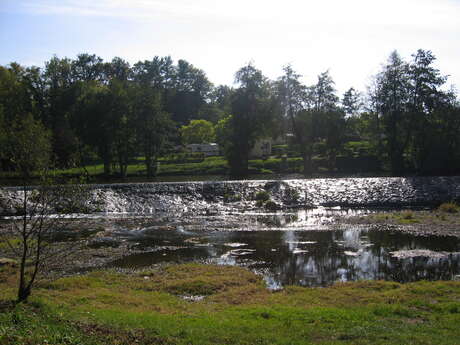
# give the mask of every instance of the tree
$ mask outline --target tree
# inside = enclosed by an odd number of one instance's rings
[[[436,58],[430,51],[426,51],[419,49],[416,53],[412,55],[413,60],[408,65],[409,88],[408,117],[412,125],[409,127],[408,132],[410,139],[407,150],[413,166],[415,170],[422,173],[427,170],[427,165],[430,154],[434,145],[435,137],[433,134],[437,132],[434,128],[437,124],[432,120],[435,116],[434,112],[441,109],[448,111],[449,95],[439,89],[446,81],[447,77],[441,75],[440,71],[432,66]]]
[[[390,162],[391,169],[394,175],[399,175],[404,171],[405,167],[404,152],[409,142],[410,138],[408,131],[411,125],[407,113],[409,98],[409,85],[408,66],[395,50],[390,56],[387,63],[376,77],[376,84],[374,90],[374,101],[376,110],[383,120],[384,132],[387,143],[386,147]]]
[[[176,67],[174,95],[170,100],[166,108],[171,114],[174,121],[180,124],[186,124],[200,113],[201,108],[207,104],[207,99],[212,87],[204,71],[195,67],[185,60],[179,60]]]
[[[338,98],[335,92],[334,82],[328,71],[319,74],[317,83],[310,87],[309,86],[307,101],[308,99],[308,107],[318,112],[322,112],[326,111],[335,110],[337,107]]]
[[[189,124],[181,127],[180,132],[182,138],[183,144],[198,144],[214,142],[215,140],[215,133],[214,126],[211,122],[204,120],[191,120]]]
[[[318,128],[319,122],[319,118],[318,113],[313,110],[308,110],[304,109],[299,111],[295,115],[295,124],[296,128],[295,135],[295,140],[300,150],[302,156],[303,164],[303,172],[306,176],[310,175],[313,171],[312,157],[313,155],[313,146],[315,142],[318,138],[319,129]]]
[[[295,142],[298,147],[302,157],[303,163],[303,170],[306,175],[312,173],[312,162],[313,144],[316,137],[317,128],[316,126],[317,118],[315,113],[306,109],[307,93],[307,87],[301,83],[300,79],[301,75],[297,74],[289,64],[283,68],[285,74],[277,80],[277,88],[279,101],[284,117],[287,121],[285,127],[290,129],[294,135]]]
[[[29,114],[21,118],[18,118],[9,132],[6,139],[7,153],[15,165],[16,170],[22,180],[21,205],[16,205],[22,215],[12,222],[12,228],[13,242],[10,237],[5,238],[11,252],[18,258],[19,266],[19,277],[17,297],[17,302],[22,302],[27,300],[38,277],[54,264],[61,262],[63,257],[75,249],[75,244],[59,247],[55,246],[52,241],[53,233],[61,228],[64,223],[64,215],[81,210],[86,205],[87,197],[86,189],[78,185],[66,187],[54,186],[49,183],[48,174],[51,162],[51,134],[41,123]],[[31,183],[35,184],[32,188]]]
[[[357,113],[361,108],[362,107],[361,96],[360,92],[357,91],[352,87],[346,91],[343,96],[341,103],[342,103],[342,107],[346,115],[356,115]]]
[[[105,104],[106,118],[110,119],[111,125],[113,132],[113,147],[116,159],[119,169],[120,176],[124,179],[127,175],[127,168],[130,162],[136,153],[136,120],[132,108],[132,100],[129,94],[129,85],[116,79],[112,79],[109,86]]]
[[[105,78],[108,80],[115,79],[123,81],[129,80],[132,76],[132,69],[130,68],[130,64],[126,61],[119,57],[114,57],[110,63],[106,63],[104,68]]]
[[[324,138],[325,144],[329,167],[331,171],[335,168],[337,155],[342,147],[345,139],[345,117],[343,112],[338,109],[336,109],[321,114],[322,130],[322,137]]]
[[[28,212],[29,199],[28,198],[29,191],[27,186],[31,179],[33,171],[39,174],[43,174],[49,165],[51,152],[50,135],[44,128],[42,124],[34,120],[30,114],[16,121],[7,139],[8,155],[14,163],[16,168],[23,180],[23,211],[22,221],[19,227],[16,222],[14,229],[19,238],[19,247],[16,253],[20,257],[19,273],[18,302],[26,300],[30,293],[40,267],[42,251],[42,225],[34,219],[35,212]],[[32,258],[32,270],[29,276],[26,273],[26,266]],[[37,205],[44,200],[36,200]],[[16,249],[15,246],[10,245],[11,249]]]
[[[85,53],[77,55],[77,59],[72,61],[71,66],[71,74],[73,81],[96,81],[104,81],[104,68],[103,59],[93,54],[92,55]]]
[[[78,141],[74,130],[71,125],[71,115],[78,97],[79,86],[85,79],[77,77],[80,74],[75,71],[75,61],[66,58],[60,59],[55,56],[49,61],[45,63],[45,68],[42,74],[45,102],[42,118],[44,123],[52,132],[52,138],[53,150],[57,165],[61,167],[65,167],[74,166],[77,159],[75,155],[78,151],[77,146]],[[77,70],[82,70],[82,66]]]
[[[115,133],[114,122],[108,109],[109,99],[109,91],[108,86],[95,81],[80,83],[80,89],[78,98],[74,108],[74,116],[73,125],[82,141],[86,144],[94,148],[100,158],[102,159],[104,167],[104,175],[109,176],[112,172],[112,167],[115,157],[115,142],[114,135]]]
[[[445,82],[447,77],[441,75],[432,65],[436,58],[430,51],[418,50],[416,54],[412,55],[413,60],[409,63],[403,60],[396,51],[391,54],[387,63],[376,77],[376,81],[371,96],[377,116],[382,119],[383,131],[386,141],[385,149],[389,158],[390,165],[393,175],[399,175],[408,171],[424,173],[433,148],[436,142],[437,131],[436,114],[441,109],[448,111],[451,95],[439,89]]]
[[[31,179],[34,172],[41,174],[49,167],[51,159],[51,134],[43,125],[40,121],[35,120],[31,114],[27,114],[18,118],[13,122],[11,130],[8,134],[6,141],[6,154],[15,166],[15,170],[19,172],[23,180],[24,185]]]
[[[4,118],[3,111],[3,107],[0,103],[0,171],[1,171],[3,167],[3,163],[7,158],[7,154],[5,149],[7,145],[7,131]]]
[[[170,115],[163,110],[163,105],[161,99],[161,94],[159,90],[149,87],[145,87],[138,85],[132,87],[133,93],[131,97],[133,103],[132,107],[133,115],[136,120],[136,141],[137,145],[141,150],[145,157],[146,168],[148,177],[153,177],[156,173],[156,164],[158,156],[162,153],[175,127],[173,123],[170,119]]]
[[[54,186],[46,182],[45,176],[41,176],[41,182],[33,188],[24,187],[22,193],[22,206],[20,210],[22,214],[20,218],[12,222],[11,234],[2,234],[13,256],[17,257],[19,264],[19,278],[17,296],[17,303],[27,301],[38,278],[54,267],[62,265],[65,258],[77,251],[78,243],[56,245],[53,241],[53,237],[61,230],[66,228],[67,221],[65,215],[80,212],[85,207],[88,194],[86,188],[76,185],[70,186]],[[14,240],[5,237],[12,234]]]
[[[273,118],[275,108],[275,100],[271,92],[271,86],[266,77],[264,77],[261,71],[255,68],[252,64],[248,64],[236,72],[235,81],[239,86],[235,91],[232,103],[232,111],[233,115],[230,119],[231,122],[229,127],[231,131],[230,139],[231,143],[226,151],[231,175],[235,177],[245,177],[248,173],[248,168],[249,152],[255,141],[259,137],[268,129]]]

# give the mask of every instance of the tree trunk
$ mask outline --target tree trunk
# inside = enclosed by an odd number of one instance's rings
[[[312,173],[313,172],[311,152],[307,151],[303,151],[305,152],[302,152],[303,166],[303,172],[304,176],[310,176]]]
[[[20,264],[19,283],[17,301],[19,303],[27,300],[27,299],[30,294],[30,289],[27,289],[26,284],[25,270],[26,268],[27,255],[29,250],[28,245],[27,222],[27,189],[24,182],[23,194],[24,192],[23,203],[23,214],[21,234],[22,240],[21,238],[22,244],[22,252]]]
[[[110,158],[106,157],[104,157],[104,174],[107,178],[108,177],[111,175],[112,171],[112,166]]]
[[[157,170],[156,163],[156,159],[155,159],[149,155],[148,154],[145,158],[145,162],[147,171],[147,177],[151,178],[156,176]]]

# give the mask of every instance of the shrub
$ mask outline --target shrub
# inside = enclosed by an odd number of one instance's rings
[[[239,194],[226,193],[224,196],[224,201],[227,202],[237,202],[242,200],[242,196]]]
[[[447,213],[456,213],[460,211],[460,206],[453,202],[447,202],[449,203],[444,203],[439,206],[438,209],[439,211]]]
[[[255,199],[258,201],[268,201],[270,198],[270,194],[266,191],[260,191],[256,193]]]
[[[257,200],[256,203],[256,207],[262,207],[264,205],[264,201],[262,200]]]
[[[265,203],[265,207],[266,209],[271,211],[275,211],[280,209],[279,205],[277,204],[273,201],[270,200]]]
[[[411,220],[414,219],[414,216],[412,212],[408,211],[404,212],[401,215],[402,218],[407,220]]]

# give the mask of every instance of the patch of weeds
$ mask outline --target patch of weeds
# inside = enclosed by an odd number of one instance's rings
[[[270,194],[266,191],[260,191],[256,193],[255,198],[256,201],[260,201],[265,202],[269,200],[270,198]]]
[[[414,219],[414,214],[412,212],[408,211],[401,214],[401,216],[402,219],[410,220]]]
[[[273,201],[269,200],[264,204],[266,205],[264,205],[266,209],[271,211],[275,211],[280,209],[279,205]]]
[[[265,202],[262,200],[257,200],[256,203],[257,208],[258,207],[262,207],[263,206]]]
[[[404,211],[406,212],[402,212],[399,216],[399,223],[404,224],[418,223],[420,222],[415,216],[413,212],[409,211]]]
[[[389,220],[389,215],[387,214],[381,213],[383,214],[376,214],[371,216],[372,219],[377,222],[384,222]]]
[[[460,206],[453,202],[442,203],[438,208],[438,211],[446,213],[458,213],[460,210]]]
[[[232,202],[238,202],[242,200],[242,196],[240,194],[234,193],[228,193],[224,194],[224,201],[229,203]]]
[[[18,237],[11,237],[3,236],[5,237],[0,237],[1,241],[0,242],[0,250],[6,250],[10,249],[10,246],[15,247],[19,246],[21,243],[21,239]]]
[[[297,202],[300,197],[300,195],[298,191],[291,188],[286,191],[286,198],[291,202]]]
[[[256,207],[262,207],[265,205],[266,207],[266,204],[271,202],[270,199],[270,194],[266,191],[260,191],[256,193],[255,197],[256,203]]]
[[[143,284],[142,290],[151,291],[159,291],[181,296],[208,296],[213,295],[219,298],[228,299],[232,301],[236,300],[240,302],[250,297],[250,290],[266,292],[260,277],[244,269],[238,267],[228,266],[206,266],[195,264],[186,264],[184,265],[172,265],[164,267],[150,274],[144,272],[144,276],[150,277]],[[243,298],[241,296],[249,296]]]

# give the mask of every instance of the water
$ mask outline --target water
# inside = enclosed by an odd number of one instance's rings
[[[275,289],[285,285],[324,286],[339,281],[376,280],[389,280],[403,282],[422,280],[449,280],[460,273],[460,239],[454,237],[420,236],[394,231],[370,230],[366,228],[351,225],[339,230],[332,230],[326,226],[329,218],[320,213],[314,222],[303,213],[295,214],[267,215],[242,215],[240,226],[223,229],[214,226],[176,225],[168,228],[155,226],[131,230],[121,229],[113,234],[120,240],[128,242],[132,248],[142,251],[142,253],[130,255],[110,263],[111,267],[132,268],[142,268],[161,263],[201,262],[245,267],[263,275],[269,287]]]

